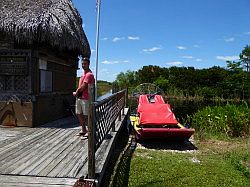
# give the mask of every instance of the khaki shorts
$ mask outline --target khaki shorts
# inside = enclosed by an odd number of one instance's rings
[[[76,100],[76,104],[75,113],[78,114],[88,115],[89,104],[89,100],[85,100],[77,98]]]

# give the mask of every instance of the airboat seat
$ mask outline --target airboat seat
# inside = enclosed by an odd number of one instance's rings
[[[165,102],[162,96],[160,95],[155,95],[154,97],[155,103],[164,104],[165,104]]]
[[[139,100],[139,104],[146,104],[150,103],[148,99],[147,95],[140,95]]]
[[[139,120],[141,125],[161,125],[170,124],[177,125],[178,123],[174,114],[171,110],[169,104],[144,104],[139,107],[138,106],[138,111],[140,118]]]
[[[172,113],[141,113],[140,116],[139,120],[139,124],[144,125],[177,125],[178,123],[174,114]]]

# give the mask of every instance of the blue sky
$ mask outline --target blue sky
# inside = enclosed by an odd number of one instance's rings
[[[226,60],[237,60],[239,54],[246,45],[250,45],[250,0],[101,0],[100,40],[99,47],[98,80],[114,81],[117,74],[128,70],[135,71],[146,65],[157,65],[161,67],[180,66],[191,66],[197,68],[208,68],[214,66],[226,67]],[[95,48],[96,36],[96,0],[73,0],[74,5],[81,14],[83,21],[83,27],[90,44],[92,52],[91,57],[91,69],[95,73],[96,52]],[[78,75],[82,74],[82,70],[78,70]]]

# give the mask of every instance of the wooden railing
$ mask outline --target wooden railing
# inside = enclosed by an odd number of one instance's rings
[[[97,150],[105,139],[106,139],[110,136],[110,132],[115,131],[115,124],[116,120],[121,120],[121,115],[124,115],[124,110],[126,103],[126,99],[127,91],[123,90],[116,93],[101,101],[97,102],[92,102],[89,107],[88,130],[88,178],[93,179],[91,178],[95,178],[95,154]]]

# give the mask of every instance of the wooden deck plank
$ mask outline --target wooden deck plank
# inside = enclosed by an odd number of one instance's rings
[[[114,140],[114,135],[115,137],[116,133],[111,133],[109,134],[113,137],[112,138],[108,140],[104,140],[103,144],[102,145],[98,151],[96,153],[96,168],[95,166],[96,173],[100,173],[108,154],[109,154],[110,150],[111,147]]]
[[[23,141],[22,144],[17,147],[12,146],[14,147],[8,149],[8,148],[3,152],[2,153],[0,158],[1,162],[3,159],[5,163],[7,161],[13,158],[9,157],[10,155],[14,157],[16,157],[16,155],[20,155],[20,153],[24,152],[28,149],[29,149],[35,145],[37,145],[37,140],[45,140],[50,138],[48,137],[55,133],[54,131],[42,131],[44,132],[39,134],[31,140]],[[18,138],[17,140],[16,138],[14,143],[13,141],[14,145],[15,143],[18,144],[19,142]]]
[[[50,136],[46,139],[46,135],[44,140],[42,137],[41,139],[36,141],[34,144],[28,145],[26,151],[20,154],[17,161],[14,161],[17,159],[12,157],[13,159],[14,160],[10,160],[7,165],[4,166],[1,171],[3,174],[9,174],[14,170],[20,167],[23,167],[24,165],[31,164],[31,160],[32,161],[38,157],[41,152],[48,147],[47,142],[52,141],[54,141],[55,137],[56,136],[51,136],[51,138],[49,138]],[[58,130],[51,130],[51,131],[53,134],[58,131],[60,131],[60,129],[56,129]],[[10,156],[11,158],[11,155]]]
[[[73,138],[72,136],[68,136],[63,145],[59,148],[57,148],[61,150],[60,151],[56,151],[56,149],[53,154],[47,159],[42,163],[42,166],[38,166],[40,167],[34,171],[33,171],[28,174],[32,175],[36,174],[40,176],[48,176],[48,175],[60,162],[64,162],[65,161],[65,157],[78,145],[77,143],[77,139],[79,143],[79,137],[76,136],[77,132],[75,131],[73,134]]]
[[[61,134],[56,134],[56,135],[53,140],[53,141],[51,140],[45,143],[46,147],[46,148],[34,153],[33,158],[29,159],[26,163],[22,164],[22,165],[11,172],[11,174],[15,174],[26,175],[41,164],[49,157],[53,155],[54,152],[59,150],[61,148],[57,146],[65,142],[65,138],[71,134],[73,132],[71,131],[63,130],[59,132],[63,135],[59,136],[56,136]],[[36,173],[35,175],[37,175]]]
[[[49,132],[45,131],[45,135],[44,133],[41,138],[29,144],[28,142],[23,143],[23,146],[20,145],[20,149],[19,147],[16,152],[13,153],[12,151],[6,152],[7,158],[1,161],[2,165],[0,165],[0,171],[3,175],[3,171],[8,167],[10,171],[11,166],[16,167],[18,166],[18,163],[20,165],[33,157],[39,150],[43,149],[46,145],[45,143],[41,143],[48,141],[50,137],[58,131],[61,129],[57,129]],[[12,165],[15,164],[15,166]]]
[[[110,158],[113,151],[113,149],[115,145],[116,140],[121,130],[122,130],[123,124],[127,123],[127,120],[126,122],[128,115],[128,110],[129,109],[125,108],[124,113],[125,114],[121,116],[121,120],[119,122],[117,119],[115,127],[115,132],[111,132],[111,136],[113,136],[109,142],[105,142],[108,144],[105,146],[105,145],[103,146],[102,147],[98,153],[98,155],[102,155],[102,157],[97,158],[96,165],[96,173],[98,173],[99,174],[98,181],[101,183],[103,176],[105,172]],[[106,146],[106,149],[109,151],[105,151],[105,148]]]
[[[80,141],[78,142],[77,142],[75,147],[71,150],[68,153],[62,161],[57,164],[55,168],[48,173],[47,176],[54,177],[59,177],[60,172],[61,172],[67,169],[68,168],[69,168],[71,162],[75,161],[77,157],[77,155],[82,154],[83,150],[84,151],[82,142]],[[39,174],[40,176],[40,173]]]
[[[9,143],[4,146],[1,145],[0,150],[0,157],[1,155],[1,154],[7,152],[12,149],[16,148],[21,145],[25,142],[30,141],[40,135],[43,134],[44,131],[49,131],[49,129],[37,129],[37,132],[36,130],[32,133],[30,134],[32,135],[27,135],[18,140],[17,142],[15,138],[11,143]]]
[[[88,171],[88,150],[87,152],[88,144],[88,140],[81,140],[76,135],[80,128],[57,128],[35,128],[26,132],[28,133],[22,132],[17,139],[17,137],[4,141],[0,140],[0,186],[58,186],[73,186],[74,182],[76,182],[76,178],[87,175]],[[110,149],[114,146],[117,134],[119,134],[120,126],[121,121],[116,121],[116,131],[111,133],[113,137],[104,141],[96,153],[96,173],[102,175],[106,168],[108,158],[112,153]],[[67,183],[67,179],[71,179],[75,179],[69,184]],[[122,121],[125,121],[125,116],[122,116]],[[62,182],[55,182],[58,178]]]
[[[17,137],[20,140],[26,136],[28,136],[36,131],[32,128],[25,128],[19,127],[11,128],[7,128],[0,126],[0,145],[1,150],[4,146],[10,145],[10,143],[14,142]]]
[[[76,178],[85,177],[88,175],[88,165],[87,161],[89,160],[86,160],[86,163],[82,166],[84,167],[81,167],[76,176]]]
[[[67,177],[72,177],[70,176],[76,177],[82,167],[86,164],[87,164],[88,158],[87,148],[88,148],[87,142],[88,141],[84,140],[85,142],[83,146],[84,146],[84,151],[77,155],[77,156],[73,163],[72,161],[70,165],[69,164],[69,169],[71,170],[66,170],[64,171],[62,176]]]
[[[78,163],[82,163],[82,164],[86,163],[84,162],[87,158],[87,153],[86,153],[87,148],[87,144],[85,143],[83,143],[79,150],[74,155],[72,159],[67,164],[64,168],[64,169],[59,172],[56,176],[56,177],[60,176],[65,177],[69,176],[76,177],[71,173],[69,172],[76,169],[73,168],[78,167],[75,165]],[[80,160],[81,158],[82,160]],[[81,161],[83,160],[83,162]]]
[[[58,178],[42,177],[26,176],[22,176],[4,175],[0,175],[0,186],[3,187],[19,186],[32,187],[36,187],[43,186],[41,187],[55,186],[53,187],[65,186],[72,187],[76,181],[78,179],[66,178]]]

